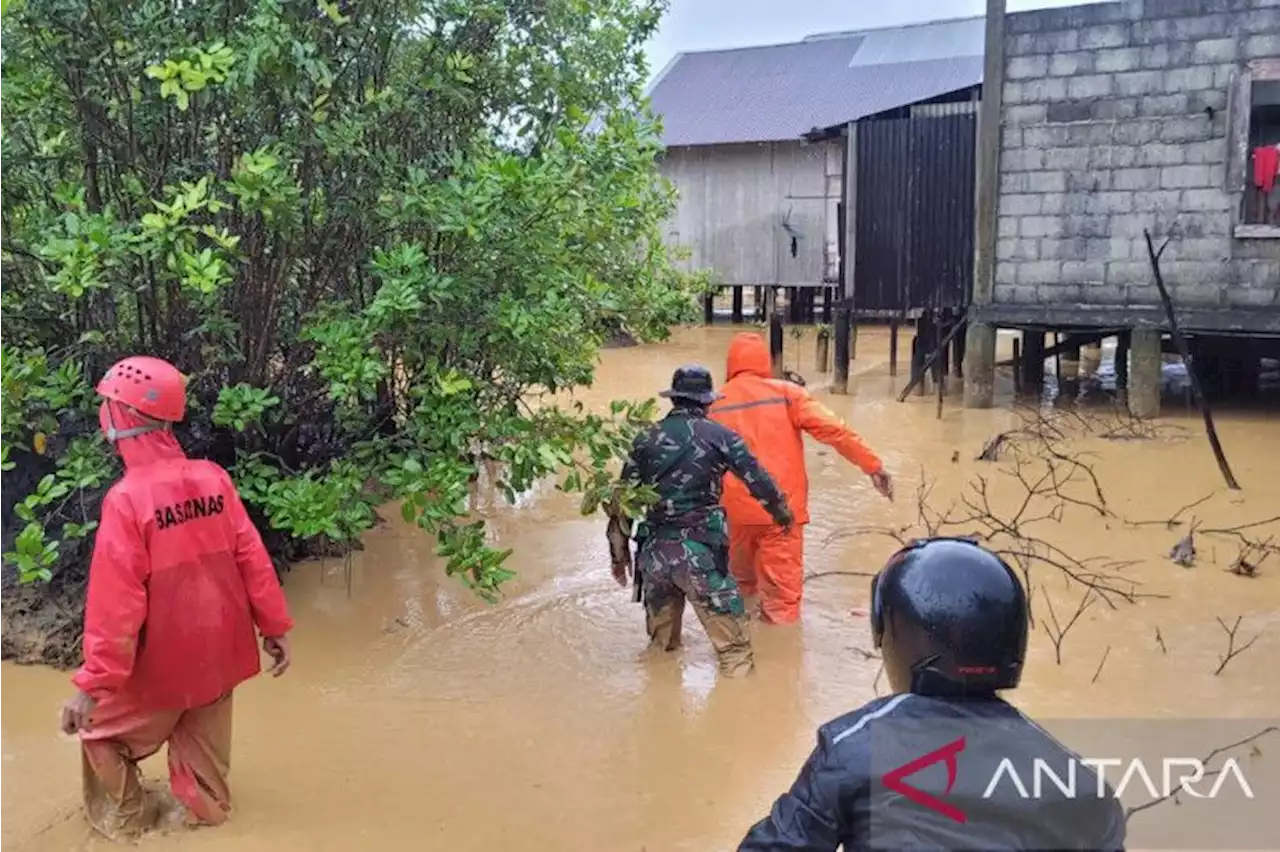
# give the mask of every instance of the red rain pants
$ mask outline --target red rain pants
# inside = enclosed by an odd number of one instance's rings
[[[94,711],[92,730],[81,732],[84,798],[88,819],[94,828],[111,839],[134,837],[153,827],[161,816],[161,803],[143,789],[137,764],[166,744],[171,790],[175,799],[185,808],[187,824],[218,825],[226,820],[230,811],[228,780],[232,726],[232,697],[230,693],[210,704],[186,710],[142,711],[128,701],[108,699]]]

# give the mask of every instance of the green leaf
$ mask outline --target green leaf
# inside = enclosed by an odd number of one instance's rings
[[[531,27],[507,26],[503,3],[431,3],[429,29],[415,4],[351,5],[325,0],[295,10],[277,3],[185,4],[172,16],[153,3],[109,4],[91,13],[84,0],[9,6],[5,22],[4,223],[4,466],[27,484],[55,469],[55,481],[11,496],[20,530],[4,559],[26,581],[56,569],[57,543],[88,535],[96,495],[119,471],[118,457],[103,443],[67,450],[65,425],[93,422],[99,373],[123,352],[163,355],[191,374],[183,433],[232,464],[236,485],[262,522],[286,538],[352,541],[372,526],[372,505],[399,499],[403,515],[440,545],[447,571],[488,600],[498,599],[512,564],[471,519],[469,476],[494,474],[510,501],[553,471],[589,508],[612,495],[618,458],[655,406],[552,404],[594,382],[602,341],[622,331],[649,343],[696,316],[711,276],[680,271],[667,229],[677,198],[658,170],[661,137],[641,98],[647,74],[636,59],[659,23],[661,3],[557,3]],[[106,57],[125,74],[85,72],[84,57]],[[36,432],[51,436],[43,459],[30,452]],[[642,496],[627,491],[623,503],[634,510]],[[75,104],[67,100],[67,79],[77,81]],[[75,42],[64,41],[68,20],[76,25]]]

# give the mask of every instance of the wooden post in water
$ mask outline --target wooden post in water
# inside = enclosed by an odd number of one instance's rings
[[[895,316],[890,321],[890,363],[889,368],[891,377],[896,377],[897,373],[897,369],[899,342],[899,319]]]
[[[833,298],[834,288],[830,287],[824,287],[822,315],[822,320],[824,324],[831,324],[833,319]]]
[[[714,321],[714,307],[715,291],[711,291],[706,294],[704,298],[704,323],[707,325],[712,325]]]
[[[933,326],[935,318],[932,311],[925,310],[915,325],[915,339],[920,345],[918,374],[924,374],[924,379],[928,379],[932,371],[933,363],[929,362],[929,346],[933,341]],[[928,393],[928,381],[920,381],[920,385],[916,385],[915,392],[923,396]],[[910,355],[915,357],[915,351]]]
[[[1038,397],[1042,395],[1044,390],[1045,356],[1045,331],[1041,328],[1024,330],[1023,335],[1023,359],[1021,365],[1023,372],[1023,384],[1025,390],[1032,393]]]
[[[940,373],[944,380],[950,370],[951,360],[951,347],[940,345],[944,337],[950,338],[949,332],[956,321],[948,308],[940,313],[941,318],[936,322],[935,335],[939,346],[938,357]]]
[[[732,322],[735,324],[742,324],[744,320],[744,287],[740,286],[736,286],[732,288]]]
[[[993,303],[998,239],[1000,188],[1000,163],[1004,116],[1003,99],[1006,69],[1005,30],[1007,0],[987,0],[985,22],[983,92],[978,121],[974,255],[975,259],[970,316],[975,320],[966,324],[964,379],[964,406],[972,408],[991,408],[994,404],[994,368],[997,330],[990,322],[981,321],[973,309],[980,311]]]
[[[899,394],[898,401],[903,402],[912,391],[917,389],[936,360],[941,350],[940,349],[929,354],[925,359],[919,371],[913,370],[912,378]],[[942,339],[942,347],[949,346],[964,326],[957,324],[952,327]]]
[[[1057,386],[1059,395],[1061,397],[1064,378],[1061,351],[1061,347],[1062,341],[1060,333],[1055,331],[1053,335],[1054,356],[1055,382]]]
[[[943,415],[948,355],[948,342],[944,342],[941,316],[935,316],[934,326],[935,358],[933,370],[937,388],[936,418],[941,419]]]
[[[843,326],[844,332],[838,331],[836,339],[836,376],[845,375],[845,381],[838,385],[837,393],[847,393],[847,377],[849,365],[856,357],[857,337],[856,291],[857,223],[857,181],[858,167],[857,138],[857,122],[849,121],[844,130],[845,143],[842,155],[842,192],[841,207],[844,216],[838,216],[840,266],[841,306],[844,311],[844,320],[840,319],[841,313],[837,311],[837,326]],[[842,347],[841,339],[846,341]]]
[[[916,388],[919,395],[924,396],[927,391],[926,375],[931,365],[927,365],[930,340],[933,336],[933,318],[930,312],[925,310],[916,322],[916,333],[913,340],[912,357],[912,377],[918,380]]]
[[[829,330],[824,328],[819,331],[816,337],[815,360],[818,371],[824,373],[828,371],[828,367],[830,355],[830,334]]]
[[[1114,366],[1117,395],[1127,392],[1129,380],[1129,369],[1130,333],[1126,331],[1118,335],[1114,358]]]
[[[782,317],[779,312],[774,311],[770,318],[770,331],[769,340],[772,372],[775,378],[781,378],[783,367],[784,331]]]
[[[957,378],[963,379],[964,375],[963,365],[965,354],[965,347],[967,331],[967,321],[962,314],[955,319],[959,327],[958,331],[953,337],[951,344],[953,361],[952,362],[952,374]]]
[[[847,394],[850,362],[850,312],[847,307],[842,306],[836,309],[833,329],[834,337],[834,354],[832,392],[839,394]]]
[[[1014,380],[1015,392],[1020,393],[1022,389],[1021,343],[1020,338],[1015,337],[1012,344],[1013,378]]]

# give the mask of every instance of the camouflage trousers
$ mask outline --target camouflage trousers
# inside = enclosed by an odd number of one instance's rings
[[[669,650],[679,647],[684,607],[687,598],[716,651],[721,672],[730,676],[746,675],[754,665],[745,605],[736,582],[728,569],[728,544],[717,547],[686,539],[647,539],[640,547],[637,556],[637,569],[642,575],[647,629],[652,645]]]

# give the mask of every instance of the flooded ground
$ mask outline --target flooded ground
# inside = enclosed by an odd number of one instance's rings
[[[294,667],[282,680],[259,679],[238,690],[232,779],[237,812],[224,828],[148,838],[145,848],[195,850],[493,849],[730,850],[791,780],[813,744],[815,726],[874,697],[877,671],[866,619],[849,613],[867,602],[867,579],[828,575],[807,582],[804,621],[793,628],[756,628],[757,674],[742,681],[717,681],[711,648],[690,617],[681,653],[646,660],[642,610],[610,579],[603,523],[578,517],[573,502],[549,489],[518,509],[486,508],[500,542],[515,549],[520,576],[498,606],[486,606],[440,573],[426,537],[401,525],[395,511],[356,557],[350,598],[338,563],[298,565],[285,584],[297,622]],[[1198,566],[1182,569],[1166,557],[1186,527],[1136,526],[1079,511],[1037,529],[1071,553],[1140,561],[1123,574],[1166,598],[1090,608],[1063,642],[1060,665],[1045,629],[1036,629],[1024,687],[1009,697],[1039,717],[1265,717],[1280,705],[1274,662],[1280,650],[1280,557],[1249,579],[1226,572],[1237,551],[1227,540],[1201,540]],[[937,483],[932,500],[941,506],[977,474],[992,476],[996,466],[974,460],[990,436],[1016,425],[1011,410],[964,411],[955,392],[939,421],[932,396],[893,401],[906,376],[888,377],[886,332],[862,331],[849,395],[824,398],[878,450],[897,477],[898,502],[882,502],[862,475],[820,445],[810,445],[813,522],[806,532],[808,572],[876,570],[895,545],[883,536],[834,537],[856,526],[903,526],[915,522],[921,471]],[[1162,520],[1214,491],[1217,495],[1189,511],[1205,525],[1229,526],[1280,514],[1280,423],[1264,414],[1220,414],[1218,428],[1243,492],[1227,493],[1196,419],[1174,404],[1168,422],[1186,426],[1186,435],[1139,441],[1083,440],[1113,511],[1130,520]],[[110,848],[91,838],[78,813],[80,764],[76,743],[56,733],[57,708],[70,689],[64,672],[3,666],[3,846],[7,851]],[[582,396],[593,404],[657,391],[681,362],[702,361],[721,373],[730,327],[682,331],[671,344],[605,351],[597,386]],[[1037,607],[1047,591],[1065,622],[1082,592],[1038,568]],[[1261,633],[1255,645],[1215,676],[1227,639],[1217,620],[1239,617],[1241,642]],[[819,388],[812,343],[788,338],[788,364]],[[997,387],[1006,402],[1012,387],[1006,370]],[[152,759],[150,774],[163,774],[163,759]]]

